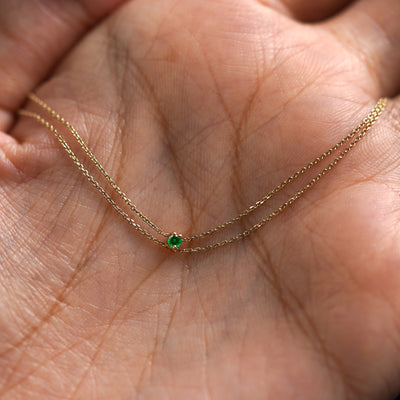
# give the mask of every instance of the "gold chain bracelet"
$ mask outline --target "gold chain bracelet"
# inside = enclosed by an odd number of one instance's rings
[[[155,243],[181,253],[194,253],[218,248],[234,242],[249,235],[263,226],[281,213],[298,199],[325,175],[331,170],[349,153],[371,128],[378,119],[387,104],[387,98],[381,98],[368,115],[355,129],[328,150],[297,171],[249,207],[231,219],[213,228],[195,235],[185,237],[179,234],[166,232],[151,221],[147,216],[143,214],[115,182],[87,146],[75,128],[67,121],[49,106],[34,94],[30,94],[28,98],[44,110],[53,118],[67,128],[83,150],[112,188],[132,211],[145,223],[158,234],[164,237],[164,240],[159,239],[132,219],[111,197],[106,191],[90,173],[52,123],[48,121],[39,114],[23,109],[19,111],[20,115],[34,119],[48,129],[57,139],[68,155],[81,172],[115,210],[134,228]],[[311,180],[285,202],[254,225],[246,230],[227,239],[201,247],[180,247],[183,242],[190,242],[208,237],[220,231],[237,222],[257,209],[288,185],[316,165],[342,147],[345,143],[349,144],[337,156],[334,160],[325,167]]]

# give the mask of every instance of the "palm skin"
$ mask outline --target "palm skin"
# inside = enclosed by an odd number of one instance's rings
[[[218,250],[194,255],[179,255],[154,245],[127,225],[86,182],[49,133],[33,121],[22,119],[1,138],[1,180],[0,391],[2,399],[389,399],[399,390],[400,313],[400,230],[398,101],[394,98],[369,134],[339,165],[292,207],[248,238]],[[68,120],[73,123],[112,176],[145,214],[166,230],[189,234],[206,230],[241,212],[282,180],[327,149],[359,124],[381,95],[396,95],[398,82],[394,71],[400,46],[391,52],[394,66],[381,71],[366,61],[346,38],[345,21],[338,17],[314,25],[302,24],[269,5],[250,1],[158,1],[138,0],[125,3],[83,37],[44,82],[38,84],[37,93]],[[241,224],[238,231],[253,224],[290,195],[290,190]],[[400,11],[395,1],[386,25]],[[3,119],[4,132],[9,128],[9,111]]]

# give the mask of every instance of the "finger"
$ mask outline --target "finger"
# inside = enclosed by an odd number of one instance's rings
[[[0,131],[10,124],[10,116],[19,106],[28,92],[34,88],[46,75],[60,58],[86,30],[114,8],[121,4],[124,0],[73,0],[65,1],[39,0],[35,1],[27,0],[0,0]]]
[[[321,21],[334,15],[354,1],[352,0],[321,0],[317,1],[311,0],[258,0],[262,3],[288,15],[298,20],[305,22],[310,22]]]
[[[385,0],[384,4],[381,0],[361,0],[353,5],[344,13],[323,25],[330,29],[346,48],[350,50],[362,63],[367,69],[370,78],[374,80],[380,92],[378,95],[392,96],[398,93],[400,88],[400,75],[399,71],[400,65],[400,0]]]

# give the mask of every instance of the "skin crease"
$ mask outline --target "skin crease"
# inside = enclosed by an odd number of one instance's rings
[[[15,35],[11,24],[0,31],[1,48],[17,49],[23,37],[25,46],[16,66],[15,54],[0,50],[1,123],[0,150],[0,399],[14,399],[119,399],[392,399],[400,390],[400,271],[400,156],[399,93],[400,39],[398,0],[387,0],[389,12],[374,0],[323,2],[317,12],[299,1],[201,0],[139,0],[123,2],[88,2],[96,13],[78,3],[66,2],[59,9],[50,11],[42,1],[27,11],[19,1],[31,36]],[[299,201],[252,236],[219,250],[195,255],[179,255],[157,246],[126,225],[79,173],[49,132],[28,118],[14,119],[17,108],[32,89],[77,128],[86,142],[118,184],[148,217],[166,230],[187,234],[205,231],[237,214],[354,129],[384,94],[392,97],[380,120],[348,156]],[[302,179],[226,234],[232,235],[255,223],[308,181]],[[5,1],[0,1],[0,15],[21,18]],[[86,164],[90,165],[64,128],[60,130]],[[39,111],[32,103],[25,107]]]

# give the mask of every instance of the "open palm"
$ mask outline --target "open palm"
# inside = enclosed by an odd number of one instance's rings
[[[0,2],[0,208],[0,399],[365,399],[390,400],[400,389],[400,171],[400,101],[395,98],[400,86],[400,3],[396,0],[325,1],[185,0],[160,0],[61,2],[20,0],[13,2]],[[31,89],[74,125],[113,178],[143,212],[166,231],[189,235],[210,229],[238,214],[298,169],[332,146],[359,124],[381,96],[393,96],[380,120],[346,158],[292,206],[249,237],[216,250],[192,255],[177,254],[152,243],[123,221],[75,168],[52,135],[35,121],[24,118],[13,119]],[[249,228],[277,207],[308,180],[302,180],[223,233],[222,239]],[[62,135],[73,144],[66,128]],[[89,164],[77,146],[72,147]],[[26,108],[39,110],[28,102]],[[317,175],[318,167],[307,178]]]

